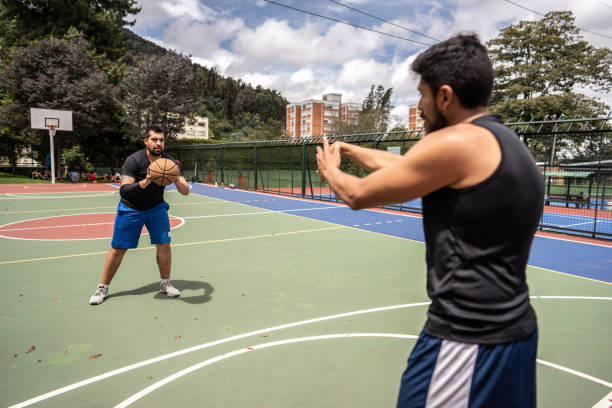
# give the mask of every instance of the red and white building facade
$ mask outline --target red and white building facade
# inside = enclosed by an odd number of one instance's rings
[[[424,125],[424,121],[419,116],[421,112],[418,108],[418,104],[414,104],[409,106],[408,129],[409,130],[418,130],[422,129]]]
[[[332,134],[335,130],[334,123],[338,121],[350,121],[357,122],[361,108],[361,104],[351,103],[342,104],[342,95],[336,93],[324,94],[322,100],[311,99],[287,105],[286,110],[286,128],[287,136],[291,138],[301,138],[314,137]]]

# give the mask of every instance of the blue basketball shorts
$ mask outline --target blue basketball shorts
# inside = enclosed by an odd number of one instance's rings
[[[484,408],[488,407],[503,408],[536,408],[536,359],[538,335],[537,329],[529,336],[514,342],[492,345],[471,344],[439,339],[422,332],[408,360],[408,365],[402,377],[397,408],[433,408],[442,407],[465,408]]]
[[[117,214],[115,220],[113,238],[111,243],[112,247],[122,249],[137,248],[143,225],[146,226],[150,237],[151,244],[163,244],[171,242],[170,231],[170,226],[168,214],[169,205],[165,202],[163,202],[150,209],[144,210],[136,210],[129,207],[120,202],[117,209]]]

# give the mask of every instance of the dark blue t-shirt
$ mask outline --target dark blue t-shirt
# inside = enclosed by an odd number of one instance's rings
[[[121,202],[131,208],[138,210],[146,210],[155,206],[164,201],[163,196],[165,188],[155,183],[151,182],[145,189],[140,189],[139,194],[129,200],[122,195]],[[122,176],[128,176],[133,178],[138,182],[146,178],[148,168],[151,162],[146,154],[146,150],[142,149],[129,156],[124,162]],[[176,162],[176,160],[163,152],[160,158],[166,158]]]

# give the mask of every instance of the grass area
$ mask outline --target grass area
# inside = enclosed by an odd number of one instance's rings
[[[32,179],[26,176],[22,175],[13,175],[9,173],[0,172],[0,184],[10,184],[33,183],[49,183],[52,181],[48,180]]]

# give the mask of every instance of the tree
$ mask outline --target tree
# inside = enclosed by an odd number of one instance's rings
[[[64,144],[71,146],[78,140],[79,144],[98,150],[121,139],[119,132],[119,123],[115,118],[118,114],[118,107],[114,97],[114,88],[108,83],[106,74],[96,66],[87,52],[87,43],[81,36],[70,40],[44,39],[33,45],[19,48],[15,51],[9,64],[3,67],[0,79],[0,87],[5,93],[0,110],[1,133],[18,144],[38,144],[39,131],[31,131],[29,120],[29,107],[72,110],[74,132],[58,132],[56,136],[57,155],[59,159]]]
[[[487,43],[494,66],[496,78],[491,103],[493,111],[500,113],[508,120],[529,119],[542,119],[553,116],[559,117],[587,116],[600,113],[609,107],[602,103],[579,93],[579,90],[588,88],[595,91],[609,92],[612,86],[612,52],[607,48],[595,48],[583,40],[574,22],[574,17],[570,11],[552,11],[539,21],[521,21],[502,30],[498,37]]]
[[[181,132],[186,123],[193,120],[194,114],[201,105],[197,87],[194,86],[195,77],[193,68],[189,59],[180,54],[172,52],[162,56],[148,56],[138,65],[129,72],[120,84],[124,95],[124,106],[135,138],[142,137],[145,128],[150,125],[156,125],[162,128],[166,137],[170,138]]]
[[[350,121],[337,120],[333,125],[335,134],[350,134],[380,132],[386,132],[389,126],[389,116],[393,107],[390,101],[393,92],[393,88],[386,89],[381,85],[376,86],[372,83],[369,93],[362,103],[362,109],[359,115],[358,121]]]
[[[5,47],[24,46],[45,37],[51,36],[57,38],[62,38],[71,27],[83,33],[97,54],[104,54],[113,60],[122,56],[125,52],[125,41],[122,28],[127,25],[133,25],[134,21],[128,20],[128,16],[137,14],[140,10],[135,0],[0,0],[0,34],[2,51],[5,51]]]

